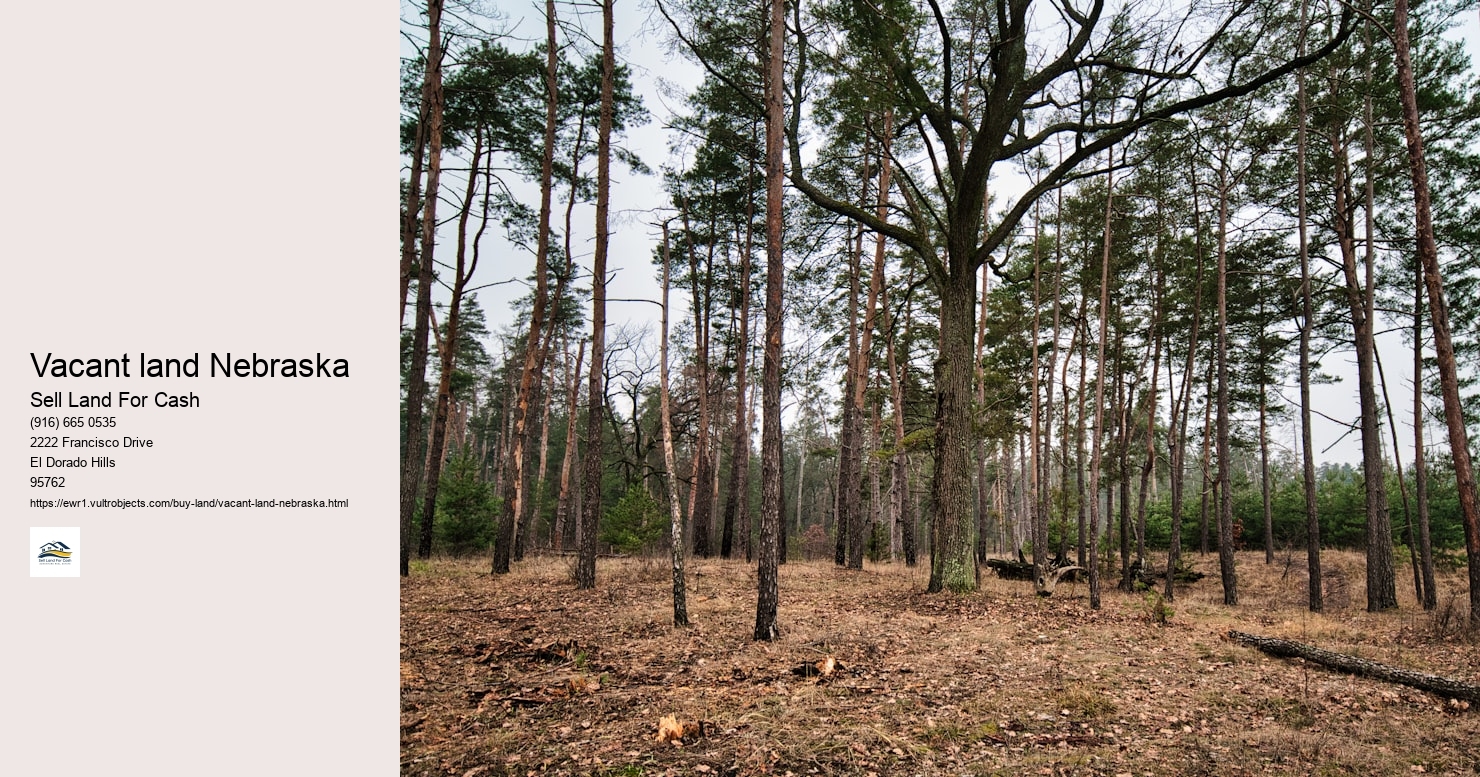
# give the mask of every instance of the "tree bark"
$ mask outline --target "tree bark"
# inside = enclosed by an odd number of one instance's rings
[[[741,259],[739,292],[740,298],[735,368],[736,380],[736,399],[729,485],[724,508],[721,547],[722,558],[731,558],[733,551],[733,539],[737,516],[744,516],[743,529],[746,533],[746,546],[749,547],[749,463],[751,448],[751,428],[748,422],[747,403],[747,358],[750,345],[749,330],[753,205],[748,196],[745,231]]]
[[[1071,404],[1069,400],[1069,378],[1070,358],[1078,344],[1078,325],[1070,328],[1070,339],[1065,352],[1060,379],[1063,409],[1062,428],[1060,435],[1060,482],[1061,496],[1059,509],[1060,539],[1057,554],[1060,558],[1067,558],[1071,531],[1069,515],[1070,505],[1070,486],[1071,468],[1077,469],[1082,463],[1082,455],[1077,461],[1070,451],[1071,439],[1082,439],[1075,426],[1071,426]]]
[[[1130,591],[1133,585],[1130,558],[1130,476],[1129,455],[1132,425],[1131,399],[1136,387],[1121,361],[1125,354],[1123,329],[1117,324],[1118,331],[1115,349],[1116,413],[1117,417],[1116,434],[1116,458],[1117,484],[1119,492],[1119,543],[1121,578],[1119,586],[1122,590]],[[1117,321],[1123,320],[1117,303]]]
[[[1297,205],[1298,247],[1301,270],[1301,318],[1299,356],[1300,411],[1302,461],[1302,486],[1306,518],[1307,569],[1308,581],[1307,589],[1308,607],[1311,612],[1321,612],[1323,608],[1322,576],[1320,550],[1320,534],[1312,425],[1310,344],[1314,323],[1313,298],[1310,268],[1307,209],[1307,97],[1305,83],[1305,68],[1297,70]],[[1298,50],[1303,56],[1306,44],[1308,0],[1302,0]]]
[[[443,5],[441,0],[427,0],[428,48],[422,96],[422,102],[428,121],[427,181],[422,220],[422,245],[418,270],[418,284],[406,402],[400,492],[400,575],[408,576],[416,498],[421,485],[423,450],[423,404],[427,387],[425,375],[430,327],[436,220],[441,164],[443,115],[441,18]]]
[[[874,259],[870,280],[864,327],[861,344],[862,363],[866,366],[871,358],[873,337],[883,305],[884,286],[887,252],[887,237],[880,232],[875,234]],[[892,170],[890,162],[892,153],[893,125],[893,112],[886,108],[881,118],[882,126],[879,143],[876,218],[888,222]],[[869,468],[874,496],[874,524],[878,525],[881,512],[879,501],[879,465],[872,458]],[[880,411],[877,403],[873,409],[874,421],[873,445],[882,446],[882,435]],[[858,386],[858,403],[862,405],[866,380]],[[890,535],[890,555],[892,561],[894,548],[892,529]]]
[[[876,561],[882,556],[888,555],[889,534],[885,533],[881,541],[885,547],[881,550],[879,546],[880,540],[879,531],[883,525],[883,503],[881,489],[881,476],[880,467],[875,463],[871,462],[868,467],[868,475],[871,499],[868,514],[867,535],[871,557]],[[882,445],[882,417],[879,403],[875,403],[871,409],[871,436],[868,451],[877,451]]]
[[[717,223],[711,207],[710,220],[710,235],[701,272],[698,254],[692,248],[688,251],[695,339],[694,372],[698,411],[693,454],[694,470],[694,484],[691,493],[691,511],[690,520],[695,557],[708,558],[714,555],[711,489],[715,476],[711,453],[711,421],[709,387],[709,333],[711,273]],[[685,233],[689,234],[687,218],[685,218]]]
[[[987,560],[989,531],[992,521],[988,507],[993,490],[1000,490],[1005,480],[1010,478],[1010,468],[1004,467],[999,468],[995,482],[990,484],[987,475],[987,465],[991,456],[987,439],[978,439],[976,445],[976,485],[977,489],[975,511],[975,563],[979,569]],[[981,373],[985,343],[989,290],[988,268],[983,267],[981,273],[981,302],[977,317],[974,365],[976,376],[976,404],[981,407],[985,402],[985,381]],[[1008,513],[1004,497],[996,513],[998,522],[1005,528],[1008,524]],[[999,544],[1006,545],[1008,541],[1003,534]]]
[[[572,491],[572,474],[577,445],[579,385],[586,341],[582,339],[578,344],[574,367],[568,374],[567,415],[564,451],[560,475],[552,542],[554,549],[558,551],[563,550],[569,527],[570,506]],[[569,370],[569,355],[567,350],[567,364]]]
[[[415,138],[406,191],[402,208],[400,282],[400,326],[404,328],[411,279],[417,268],[418,215],[421,210],[421,181],[428,142],[427,133],[429,121],[427,100],[422,99],[419,104]]]
[[[1161,324],[1164,315],[1161,308],[1164,303],[1164,274],[1158,266],[1155,271],[1156,285],[1153,294],[1153,308],[1149,331],[1153,342],[1153,352],[1151,358],[1151,371],[1146,402],[1147,408],[1145,423],[1146,446],[1145,459],[1141,468],[1136,515],[1136,566],[1144,569],[1146,558],[1147,500],[1149,482],[1154,476],[1156,459],[1155,432],[1159,372],[1164,335]]]
[[[1330,137],[1335,165],[1333,224],[1336,230],[1357,354],[1358,380],[1366,522],[1367,567],[1366,574],[1368,611],[1376,612],[1397,607],[1390,532],[1386,513],[1383,477],[1384,465],[1382,454],[1375,387],[1373,318],[1370,314],[1369,297],[1376,292],[1370,285],[1365,287],[1359,278],[1353,209],[1350,204],[1350,188],[1346,147],[1342,131],[1332,131]]]
[[[862,368],[858,313],[859,304],[863,227],[858,225],[849,249],[848,276],[848,363],[845,379],[839,452],[839,473],[838,526],[841,554],[840,562],[849,569],[861,570],[864,544],[861,503],[862,433],[862,412],[861,393],[857,390]]]
[[[1259,390],[1260,396],[1259,419],[1260,475],[1263,526],[1263,539],[1266,565],[1272,565],[1274,558],[1273,525],[1269,441],[1267,418],[1268,413],[1267,392],[1267,384],[1261,379]]]
[[[526,503],[530,498],[531,480],[527,473],[531,432],[528,416],[536,393],[535,383],[540,361],[539,354],[549,294],[547,276],[553,179],[553,158],[558,117],[556,26],[553,0],[546,0],[546,119],[541,160],[541,202],[538,216],[534,299],[531,309],[529,329],[515,406],[511,461],[513,469],[502,508],[492,566],[493,574],[509,573],[521,522],[530,512]]]
[[[418,558],[430,558],[434,536],[435,510],[445,452],[449,416],[452,402],[451,380],[456,358],[458,332],[461,316],[461,303],[468,281],[476,269],[478,257],[476,250],[471,263],[467,261],[467,226],[477,188],[478,173],[483,157],[482,128],[475,130],[474,147],[466,189],[458,219],[456,259],[454,281],[446,318],[446,333],[442,340],[438,390],[435,397],[424,489],[423,518],[418,546]],[[485,190],[483,220],[486,226],[488,211],[488,198]]]
[[[1261,368],[1259,375],[1259,440],[1260,462],[1260,483],[1263,525],[1263,541],[1266,565],[1272,565],[1274,560],[1273,519],[1269,437],[1268,430],[1268,412],[1267,381]],[[1261,323],[1267,321],[1264,312],[1266,296],[1261,275],[1259,311]]]
[[[1200,555],[1206,555],[1210,550],[1209,533],[1209,511],[1210,501],[1217,493],[1217,480],[1213,475],[1213,465],[1212,454],[1214,446],[1214,436],[1213,413],[1215,402],[1215,393],[1214,384],[1217,359],[1215,344],[1213,357],[1209,359],[1206,379],[1204,383],[1204,419],[1202,439],[1202,460],[1201,465],[1202,485],[1199,514],[1200,546]]]
[[[1033,320],[1031,336],[1031,373],[1029,379],[1030,405],[1029,434],[1030,438],[1029,451],[1031,474],[1027,484],[1031,502],[1030,523],[1032,535],[1032,558],[1034,569],[1035,592],[1041,594],[1046,580],[1048,533],[1048,516],[1043,504],[1042,493],[1044,489],[1040,459],[1040,412],[1039,386],[1040,378],[1041,292],[1041,261],[1039,233],[1041,222],[1041,212],[1035,205],[1033,237]]]
[[[1107,156],[1106,201],[1102,243],[1100,287],[1097,374],[1094,405],[1095,417],[1091,444],[1092,448],[1090,471],[1089,497],[1090,501],[1089,546],[1090,607],[1099,610],[1101,602],[1100,562],[1098,555],[1098,541],[1100,522],[1100,494],[1104,421],[1104,393],[1106,374],[1106,342],[1108,338],[1112,223],[1114,187],[1113,151]]]
[[[1376,152],[1375,145],[1372,89],[1374,78],[1372,27],[1370,19],[1365,31],[1368,56],[1365,74],[1366,87],[1364,91],[1365,244],[1364,271],[1366,335],[1371,366],[1367,375],[1372,384],[1366,388],[1373,394],[1370,417],[1363,420],[1364,450],[1364,477],[1368,469],[1367,459],[1371,460],[1376,475],[1377,491],[1376,511],[1369,508],[1367,542],[1368,610],[1377,611],[1397,608],[1395,564],[1391,520],[1385,478],[1385,462],[1382,452],[1379,408],[1376,393],[1381,377],[1375,336],[1377,323],[1375,304],[1376,294],[1375,162]],[[1374,441],[1369,455],[1365,438],[1370,429]]]
[[[598,133],[597,187],[595,241],[593,261],[591,362],[589,367],[587,441],[584,453],[584,496],[577,527],[578,550],[576,576],[577,589],[593,589],[596,584],[596,538],[603,505],[603,418],[607,412],[604,385],[607,263],[609,242],[610,176],[611,139],[613,120],[613,93],[615,73],[614,38],[614,0],[603,0],[602,76]]]
[[[1415,83],[1408,34],[1408,0],[1395,0],[1394,39],[1404,129],[1415,202],[1417,251],[1423,270],[1435,343],[1446,422],[1454,465],[1468,560],[1469,594],[1469,616],[1472,624],[1480,624],[1480,507],[1458,387],[1456,362],[1433,229],[1422,134],[1419,125]]]
[[[783,246],[783,101],[785,5],[781,0],[771,0],[766,88],[767,281],[765,314],[766,320],[763,356],[762,502],[758,554],[758,593],[754,640],[773,641],[780,635],[777,621],[779,604],[778,573],[783,502],[781,403],[781,364],[783,333],[783,289],[785,277]]]
[[[683,627],[689,625],[686,603],[684,556],[683,518],[678,491],[671,416],[671,405],[669,385],[669,320],[668,309],[671,264],[668,225],[663,223],[663,250],[660,358],[660,407],[662,430],[662,445],[667,478],[670,513],[670,545],[674,627]]]
[[[1186,356],[1178,394],[1172,394],[1172,352],[1168,349],[1168,393],[1171,398],[1168,438],[1170,481],[1170,531],[1166,581],[1163,595],[1167,601],[1174,601],[1175,573],[1180,564],[1181,555],[1182,515],[1186,475],[1187,426],[1190,419],[1192,387],[1201,314],[1202,264],[1200,240],[1194,254],[1196,264],[1193,315],[1188,337]],[[1194,206],[1194,231],[1201,229],[1196,206]]]
[[[851,387],[855,430],[854,439],[856,468],[853,511],[854,523],[850,524],[848,568],[861,569],[864,552],[871,536],[873,520],[858,509],[857,496],[863,475],[867,474],[873,491],[877,492],[878,480],[877,467],[872,466],[871,446],[864,443],[862,430],[874,331],[877,327],[877,316],[885,266],[886,240],[882,233],[876,233],[871,273],[866,297],[864,317],[858,335]],[[883,118],[882,147],[879,154],[880,163],[876,212],[879,219],[887,221],[890,169],[889,165],[891,120],[887,113]],[[865,182],[870,177],[868,144],[866,140],[863,173]],[[855,266],[854,278],[849,284],[856,293],[862,267]],[[862,229],[858,254],[862,254]],[[877,509],[876,496],[870,510]],[[879,438],[876,432],[873,441],[876,446]],[[877,422],[877,406],[872,415]]]
[[[971,385],[974,372],[972,354],[976,286],[974,270],[969,269],[942,289],[940,323],[940,351],[935,369],[936,395],[935,453],[936,469],[932,483],[932,500],[936,508],[932,526],[931,571],[928,592],[967,592],[976,589],[976,566],[973,562],[971,522],[973,504],[970,472],[972,437],[970,425]],[[953,243],[952,257],[967,251],[968,240],[959,236]]]
[[[1224,605],[1238,605],[1231,485],[1230,395],[1228,362],[1227,249],[1228,203],[1229,198],[1228,161],[1226,156],[1220,162],[1217,267],[1218,344],[1217,351],[1217,417],[1216,424],[1217,446],[1217,513],[1219,563]]]
[[[1437,604],[1428,503],[1424,428],[1426,424],[1423,396],[1423,344],[1424,276],[1421,262],[1415,261],[1416,272],[1413,345],[1414,351],[1413,406],[1414,450],[1414,487],[1418,526],[1418,539],[1424,596],[1422,602],[1423,610],[1434,610]]]
[[[894,409],[895,450],[891,464],[891,495],[895,520],[898,526],[902,551],[907,567],[914,567],[917,563],[915,528],[911,506],[908,456],[905,449],[906,429],[904,421],[905,410],[903,388],[906,369],[896,355],[895,335],[891,335],[886,341],[886,353],[887,365],[891,380],[891,399]],[[885,327],[891,333],[895,332],[892,306],[892,298],[885,296],[880,302],[886,316]],[[907,331],[909,324],[909,317],[907,309],[904,326]]]
[[[1087,359],[1089,347],[1089,335],[1086,314],[1088,309],[1087,288],[1082,288],[1078,327],[1085,333],[1080,339],[1079,356],[1079,372],[1075,434],[1076,448],[1075,458],[1076,464],[1077,523],[1076,544],[1077,566],[1088,568],[1090,558],[1087,554],[1088,532],[1087,514],[1089,509],[1085,477],[1087,471],[1085,444],[1086,431]]]
[[[1396,477],[1403,506],[1404,520],[1404,541],[1408,548],[1416,601],[1422,603],[1425,598],[1421,564],[1418,555],[1418,543],[1415,534],[1413,509],[1409,497],[1401,456],[1401,449],[1384,370],[1379,351],[1376,355],[1376,365],[1382,396],[1382,404],[1392,443]],[[1416,382],[1415,387],[1422,386]]]
[[[1047,523],[1052,513],[1052,448],[1055,393],[1055,376],[1060,352],[1061,318],[1060,312],[1062,277],[1062,238],[1063,216],[1062,205],[1063,187],[1056,190],[1054,253],[1054,272],[1052,314],[1052,344],[1046,372],[1042,441],[1043,448],[1041,481],[1044,492],[1040,495],[1040,509]],[[1056,552],[1057,558],[1064,559],[1067,554],[1067,512],[1060,519],[1059,543]],[[1067,400],[1065,406],[1066,419],[1061,435],[1064,440],[1064,475],[1059,487],[1067,492]],[[1061,500],[1067,511],[1067,498]]]

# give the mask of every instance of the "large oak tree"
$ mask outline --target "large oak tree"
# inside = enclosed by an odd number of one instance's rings
[[[1303,57],[1288,58],[1278,51],[1262,50],[1283,9],[1256,2],[1212,5],[1197,1],[1173,13],[1133,2],[1111,13],[1104,1],[983,0],[961,3],[843,0],[830,6],[814,28],[797,25],[798,49],[792,101],[804,99],[809,59],[830,57],[828,41],[868,52],[856,61],[883,64],[878,73],[854,75],[876,82],[875,92],[898,118],[896,133],[911,141],[898,146],[924,149],[920,157],[891,160],[901,194],[899,211],[889,220],[812,177],[803,161],[800,110],[790,112],[790,183],[820,206],[889,237],[921,257],[939,301],[940,349],[935,368],[936,414],[934,452],[931,591],[974,589],[976,580],[970,544],[974,492],[971,485],[973,340],[979,270],[1004,266],[999,251],[1012,238],[1034,202],[1058,185],[1099,172],[1085,164],[1145,126],[1228,98],[1247,94],[1331,52],[1350,34],[1349,13],[1328,22],[1332,38]],[[996,220],[986,220],[987,186],[992,176],[1061,136],[1071,138],[1066,154],[1008,204]],[[1220,82],[1202,80],[1204,61],[1214,49],[1232,45],[1251,66]]]

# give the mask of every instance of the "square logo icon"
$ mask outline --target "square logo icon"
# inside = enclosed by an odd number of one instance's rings
[[[81,554],[80,527],[31,527],[28,553],[31,577],[80,577]]]

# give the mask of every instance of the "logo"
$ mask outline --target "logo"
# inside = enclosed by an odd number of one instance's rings
[[[41,551],[38,558],[44,560],[49,559],[55,562],[66,563],[70,563],[72,554],[70,547],[63,543],[58,541],[53,541],[41,546]]]
[[[31,527],[28,560],[31,577],[80,577],[82,563],[81,532],[79,527]]]

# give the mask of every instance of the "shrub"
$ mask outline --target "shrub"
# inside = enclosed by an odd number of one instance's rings
[[[1160,592],[1149,588],[1145,593],[1142,604],[1142,611],[1145,618],[1151,623],[1162,626],[1168,625],[1174,614],[1174,610],[1167,602]]]
[[[808,526],[801,536],[801,543],[804,560],[811,560],[825,558],[831,558],[833,553],[833,541],[829,534],[820,523],[815,523]]]
[[[442,473],[437,500],[437,515],[434,527],[435,536],[443,551],[455,555],[486,551],[493,543],[499,500],[495,497],[493,484],[481,479],[479,462],[470,453],[462,452],[450,457]]]
[[[669,530],[670,522],[661,505],[641,485],[631,485],[617,503],[605,512],[598,539],[618,552],[631,553],[653,549],[662,543]]]

